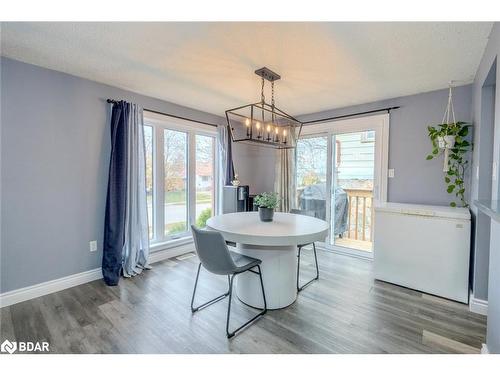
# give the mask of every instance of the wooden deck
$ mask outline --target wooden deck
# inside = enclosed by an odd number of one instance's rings
[[[368,252],[372,252],[373,230],[373,221],[374,217],[373,212],[373,194],[372,190],[360,189],[343,189],[346,191],[348,198],[348,218],[347,229],[342,238],[335,238],[335,245],[339,246]]]

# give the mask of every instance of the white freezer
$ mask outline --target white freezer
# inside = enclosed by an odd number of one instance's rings
[[[438,206],[427,206],[408,204],[386,203],[375,207],[374,234],[374,266],[375,278],[381,280],[462,302],[468,304],[469,290],[470,222],[469,209]]]

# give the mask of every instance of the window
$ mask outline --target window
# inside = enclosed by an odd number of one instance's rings
[[[188,191],[188,167],[187,163],[188,155],[187,156],[188,149],[187,145],[188,137],[188,133],[172,130],[164,130],[164,148],[163,152],[164,164],[164,204],[165,236],[186,232],[188,229],[187,225],[188,219]]]
[[[144,126],[145,159],[146,161],[146,183],[147,205],[148,218],[149,232],[149,238],[152,239],[154,238],[154,203],[153,188],[154,184],[153,179],[153,144],[154,146],[153,128],[150,126]]]
[[[144,111],[144,123],[146,158],[146,175],[149,233],[152,243],[160,243],[190,235],[190,225],[204,227],[208,219],[215,214],[217,190],[216,155],[216,129],[210,126],[206,126],[184,120],[180,120]]]
[[[208,218],[211,217],[214,210],[214,160],[213,156],[215,151],[215,138],[202,135],[196,135],[196,226],[200,227],[204,227]]]

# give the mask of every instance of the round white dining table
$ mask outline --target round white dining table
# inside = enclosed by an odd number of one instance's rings
[[[236,246],[235,252],[255,258],[260,259],[267,305],[268,309],[281,309],[291,304],[297,299],[297,246],[318,241],[324,241],[328,234],[328,222],[309,216],[285,213],[275,213],[273,222],[264,222],[260,221],[258,212],[241,212],[220,215],[210,218],[207,222],[207,228],[221,233],[226,241],[235,242]],[[236,294],[243,303],[256,308],[263,308],[263,299],[258,275],[250,272],[246,272],[236,276]]]

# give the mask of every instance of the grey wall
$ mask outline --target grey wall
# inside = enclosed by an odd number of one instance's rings
[[[443,159],[428,161],[425,158],[432,148],[427,133],[427,126],[440,123],[449,97],[446,89],[370,103],[298,116],[300,120],[305,121],[367,111],[374,109],[397,106],[402,108],[391,112],[390,125],[389,168],[395,168],[395,178],[389,179],[388,184],[388,200],[393,202],[448,205],[450,201],[443,178],[442,167]],[[237,144],[240,148],[235,156],[235,167],[241,175],[242,181],[249,181],[255,186],[257,191],[273,189],[275,157],[275,151],[254,147],[254,151]],[[472,91],[472,85],[457,87],[454,91],[454,102],[457,119],[464,121],[471,121]]]
[[[0,291],[6,291],[98,267],[102,253],[89,253],[88,241],[96,238],[101,245],[109,150],[108,117],[109,109],[105,102],[108,97],[121,98],[138,102],[147,108],[179,114],[217,123],[224,123],[223,118],[65,74],[2,58],[2,153],[2,207],[1,246],[2,273]],[[442,181],[441,160],[426,162],[425,157],[430,148],[425,126],[441,121],[447,92],[443,90],[302,116],[304,120],[397,105],[403,107],[391,114],[390,155],[390,167],[395,169],[396,177],[389,180],[389,201],[437,204],[448,204],[448,198]],[[236,143],[233,148],[235,168],[243,184],[250,184],[252,193],[274,190],[275,150]],[[455,101],[458,119],[470,120],[471,86],[456,88]]]
[[[250,185],[250,194],[258,194],[264,192],[274,191],[275,169],[275,162],[276,150],[266,147],[250,145],[242,143],[233,143],[233,160],[235,171],[239,176],[239,178],[243,185]]]
[[[110,147],[109,124],[109,107],[106,103],[107,98],[125,99],[138,103],[146,108],[190,117],[214,123],[224,123],[223,118],[69,75],[1,57],[1,258],[1,278],[0,293],[100,267],[104,215]],[[98,252],[89,253],[89,240],[98,240]]]
[[[441,122],[448,98],[448,90],[440,90],[402,97],[360,105],[299,116],[302,121],[367,111],[380,108],[398,106],[402,107],[390,113],[389,168],[395,168],[395,177],[388,180],[388,200],[393,202],[444,205],[448,205],[451,200],[446,190],[442,171],[443,159],[427,161],[426,157],[431,150],[431,146],[427,133],[427,126],[436,124]],[[471,85],[457,87],[454,91],[454,103],[457,121],[471,121],[472,90]]]
[[[489,165],[480,165],[485,161],[484,154],[492,152],[491,160],[496,161],[498,177],[498,167],[500,163],[500,68],[499,60],[500,50],[500,25],[497,21],[494,26],[488,43],[477,72],[473,87],[474,102],[473,107],[473,115],[475,128],[474,135],[475,148],[473,158],[473,171],[478,168],[485,173],[480,177],[487,177],[488,169],[491,174],[491,165],[487,159]],[[476,207],[471,207],[478,220],[476,225],[490,225],[490,228],[479,228],[479,232],[476,232],[474,266],[475,270],[474,277],[474,296],[488,300],[487,344],[491,353],[500,353],[500,222],[486,220],[477,212]],[[487,102],[491,97],[483,87],[491,83],[486,81],[496,60],[496,92],[494,101],[495,109],[494,123],[490,124],[482,115],[482,109],[488,106]],[[491,197],[482,194],[488,194],[488,190],[480,189],[479,181],[473,172],[472,184],[472,198],[489,199],[487,198],[499,199],[498,192],[500,188],[498,178],[492,181]],[[488,233],[488,229],[490,233],[489,244],[489,249],[479,246]],[[494,136],[493,143],[491,137],[492,132]],[[487,129],[488,126],[493,126],[493,129]],[[485,233],[482,237],[478,234]]]

